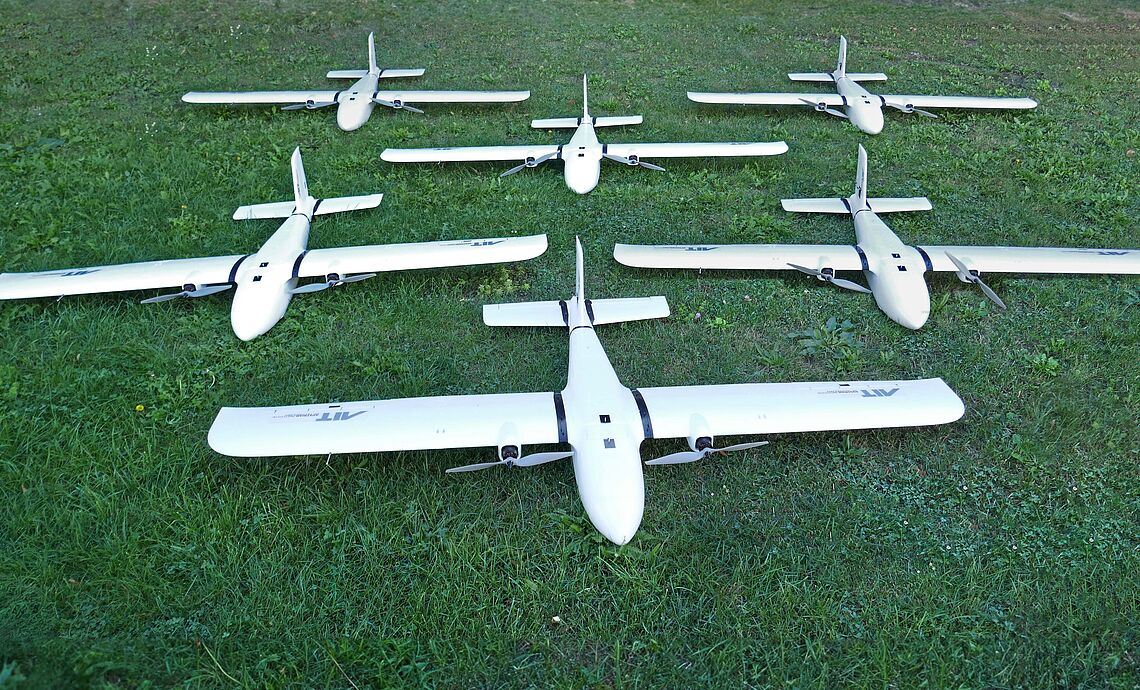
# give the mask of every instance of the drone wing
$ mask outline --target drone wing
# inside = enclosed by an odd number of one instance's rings
[[[453,240],[434,242],[364,246],[311,250],[303,255],[297,268],[297,277],[325,276],[334,273],[341,275],[368,272],[392,271],[519,261],[534,258],[547,250],[547,238],[545,234],[524,237],[469,240]]]
[[[245,104],[302,104],[310,102],[317,103],[335,103],[340,91],[326,90],[312,90],[310,91],[261,91],[239,92],[188,92],[182,96],[182,100],[189,103],[230,105]]]
[[[167,260],[27,273],[0,273],[0,299],[18,299],[139,290],[188,285],[199,286],[230,283],[244,255]]]
[[[396,91],[376,91],[374,98],[393,102],[410,103],[482,103],[515,102],[526,100],[530,95],[530,91],[431,91],[400,90]]]
[[[671,438],[708,434],[717,436],[918,426],[949,423],[964,415],[964,404],[941,378],[919,380],[887,381],[735,384],[650,388],[638,388],[654,438]]]
[[[868,268],[857,249],[850,245],[662,245],[657,246],[618,244],[614,246],[614,258],[623,265],[645,268],[760,270],[791,270],[791,264],[818,269],[830,268],[834,270],[859,270]]]
[[[969,269],[981,272],[1010,273],[1103,274],[1140,274],[1140,250],[1132,249],[1053,248],[1030,247],[948,246],[920,246],[929,257],[934,271],[958,272],[948,255],[953,255],[964,263]]]
[[[238,457],[290,456],[481,447],[492,447],[504,444],[543,444],[565,442],[565,427],[558,412],[555,393],[525,393],[434,397],[261,408],[221,408],[209,432],[208,445],[221,454]]]
[[[711,143],[654,143],[608,144],[603,148],[603,152],[623,157],[652,158],[705,157],[757,156],[777,155],[785,152],[789,149],[784,141],[777,142],[733,142]]]
[[[1037,102],[1029,98],[974,97],[960,96],[885,95],[880,96],[886,105],[906,110],[913,108],[1003,109],[1032,109],[1037,106]]]
[[[728,93],[688,92],[688,98],[693,101],[705,103],[753,105],[808,105],[823,104],[830,107],[843,106],[844,101],[843,97],[837,94],[803,93]]]
[[[545,155],[559,153],[562,147],[555,145],[522,145],[515,146],[446,147],[442,148],[400,149],[391,148],[385,149],[381,154],[381,159],[390,162],[456,162],[525,160],[529,158],[538,158]]]

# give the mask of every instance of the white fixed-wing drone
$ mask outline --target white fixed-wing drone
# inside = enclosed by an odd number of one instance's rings
[[[523,160],[520,164],[502,173],[500,178],[554,159],[564,161],[564,177],[568,188],[580,194],[586,194],[595,188],[599,179],[602,159],[655,170],[665,170],[659,166],[645,162],[643,158],[712,157],[777,155],[787,151],[786,142],[736,143],[659,143],[601,144],[594,129],[601,127],[641,124],[642,116],[611,116],[593,117],[589,114],[586,75],[583,79],[583,116],[578,118],[573,117],[533,120],[531,128],[575,128],[575,134],[566,145],[533,145],[398,149],[385,149],[380,156],[383,160],[391,162],[458,162]]]
[[[316,199],[309,195],[299,148],[294,150],[291,159],[295,200],[239,207],[232,216],[235,220],[287,218],[277,231],[253,254],[171,260],[26,273],[0,273],[0,300],[139,290],[180,285],[181,291],[143,300],[147,304],[183,297],[201,297],[235,288],[231,314],[232,329],[240,339],[248,341],[270,330],[283,316],[293,296],[374,277],[376,272],[506,262],[533,258],[543,253],[547,246],[546,235],[523,237],[364,246],[306,250],[311,221],[314,216],[377,207],[383,194],[336,198]],[[320,276],[324,281],[297,286],[300,278]]]
[[[314,109],[337,105],[337,125],[344,131],[354,130],[366,123],[376,105],[420,113],[424,112],[407,103],[482,103],[515,102],[526,100],[530,95],[530,91],[452,91],[378,90],[378,81],[383,78],[416,77],[424,73],[424,69],[381,68],[377,66],[373,34],[369,33],[368,41],[369,66],[367,70],[332,70],[325,75],[331,79],[356,79],[352,86],[341,90],[223,92],[187,92],[181,99],[189,103],[230,105],[253,104],[284,104],[284,110]]]
[[[847,119],[862,131],[871,134],[878,134],[884,126],[883,107],[890,107],[905,113],[913,113],[932,118],[938,117],[923,108],[994,109],[1033,109],[1038,103],[1028,98],[898,95],[875,95],[860,86],[859,82],[887,80],[884,73],[852,73],[846,71],[847,40],[841,36],[838,64],[835,71],[822,73],[789,73],[788,77],[794,81],[834,83],[837,93],[833,95],[805,93],[726,93],[688,92],[688,99],[704,103],[753,105],[807,105],[818,111]]]
[[[976,284],[992,301],[1004,308],[1004,303],[982,279],[981,273],[1140,274],[1140,250],[1120,249],[905,245],[877,214],[932,209],[927,198],[867,198],[867,155],[860,144],[854,194],[848,198],[782,199],[785,211],[852,215],[857,241],[855,245],[702,245],[646,246],[616,244],[614,258],[624,265],[647,268],[736,269],[748,270],[798,270],[840,287],[873,295],[878,305],[892,320],[909,329],[919,329],[930,315],[930,295],[923,274],[928,271],[955,272],[961,281]],[[871,289],[836,276],[839,270],[862,270]]]
[[[629,542],[639,527],[644,511],[644,485],[640,454],[641,441],[652,438],[687,438],[690,449],[646,462],[650,465],[688,463],[712,454],[763,446],[763,441],[715,447],[715,436],[930,425],[953,422],[964,414],[963,401],[940,379],[864,382],[764,383],[629,389],[619,380],[593,328],[597,325],[668,316],[669,309],[664,297],[587,300],[584,289],[581,244],[577,244],[576,294],[568,300],[484,306],[484,321],[491,326],[566,326],[570,338],[567,386],[560,392],[450,396],[281,407],[221,409],[209,433],[209,445],[219,453],[239,457],[284,456],[481,447],[497,447],[498,459],[447,470],[461,473],[500,465],[530,467],[571,456],[580,497],[591,522],[606,538],[619,545]],[[523,445],[570,444],[571,450],[523,455]]]

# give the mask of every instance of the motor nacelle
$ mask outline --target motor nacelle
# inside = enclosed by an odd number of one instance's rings
[[[714,438],[710,435],[701,435],[699,436],[689,436],[687,439],[689,446],[693,451],[704,451],[714,447]]]
[[[515,462],[521,457],[522,449],[520,444],[512,443],[498,446],[498,454],[499,460],[503,462],[507,467],[513,467]]]

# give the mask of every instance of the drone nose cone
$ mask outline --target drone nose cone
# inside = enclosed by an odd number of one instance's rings
[[[260,327],[260,324],[251,323],[247,321],[241,321],[231,318],[231,324],[234,332],[237,337],[243,341],[248,342],[265,333],[268,329]]]
[[[643,504],[639,502],[635,505],[624,506],[620,509],[611,508],[604,511],[587,512],[596,529],[611,542],[619,546],[628,543],[636,533],[640,525],[643,515]]]
[[[868,134],[877,134],[881,132],[884,126],[884,118],[882,110],[877,107],[860,105],[860,106],[849,109],[849,114],[851,122],[862,131]]]
[[[575,161],[569,161],[567,164],[564,177],[567,185],[571,190],[579,194],[586,194],[593,190],[597,185],[600,177],[600,166],[595,164],[594,168],[591,170],[583,166],[575,165]]]
[[[897,314],[893,319],[899,324],[911,330],[918,330],[925,324],[929,317],[929,310],[921,312]]]

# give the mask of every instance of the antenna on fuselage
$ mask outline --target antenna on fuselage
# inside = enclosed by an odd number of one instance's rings
[[[377,64],[374,37],[374,33],[370,32],[368,39],[368,51],[369,67],[368,69],[370,74],[379,74],[379,68]]]
[[[587,73],[583,73],[583,121],[588,121],[590,118],[588,107],[588,92]]]
[[[834,73],[836,77],[843,76],[845,75],[846,67],[847,41],[844,36],[840,36],[840,43],[838,60],[836,69]]]

